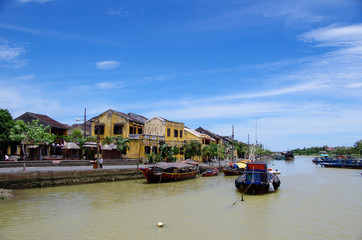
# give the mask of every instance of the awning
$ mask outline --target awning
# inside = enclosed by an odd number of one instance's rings
[[[64,146],[61,148],[66,150],[67,149],[80,149],[80,147],[75,143],[70,142],[68,143]]]

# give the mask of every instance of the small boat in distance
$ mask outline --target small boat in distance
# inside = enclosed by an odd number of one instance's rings
[[[251,162],[251,160],[249,159],[242,159],[237,162],[233,164],[234,163],[229,162],[229,166],[226,167],[222,170],[225,176],[232,176],[244,174],[243,173],[245,169],[246,165],[247,162]]]
[[[248,162],[245,170],[243,174],[235,179],[235,187],[239,189],[244,193],[253,194],[259,194],[277,190],[281,183],[278,177],[274,174],[269,171],[268,172],[267,163],[263,162]]]
[[[212,169],[211,169],[200,174],[204,177],[217,176],[219,172],[220,171],[216,168]]]
[[[268,170],[271,174],[272,173],[276,175],[280,175],[281,173],[281,171],[277,169],[274,170],[273,168],[269,168]]]
[[[140,168],[140,169],[146,178],[149,183],[155,183],[168,182],[185,180],[195,178],[198,172],[198,165],[194,164],[190,164],[178,162],[160,162],[150,167],[144,168]]]

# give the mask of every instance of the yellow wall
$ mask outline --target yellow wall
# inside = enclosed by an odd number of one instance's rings
[[[95,126],[98,125],[98,119],[99,121],[99,125],[104,126],[104,134],[100,134],[100,138],[101,142],[106,137],[114,137],[121,136],[124,138],[130,138],[130,125],[138,130],[135,131],[137,135],[140,127],[140,131],[143,132],[143,125],[130,121],[119,114],[115,112],[109,110],[100,115],[101,116],[96,117],[92,123],[92,136],[97,136],[95,130]],[[141,148],[142,141],[139,139],[130,139],[129,148],[131,149],[127,150],[127,154],[122,157],[129,158],[139,158],[142,153],[142,146]],[[123,124],[122,130],[122,134],[115,134],[114,131],[115,125]]]

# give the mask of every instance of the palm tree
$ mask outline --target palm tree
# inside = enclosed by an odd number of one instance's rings
[[[116,149],[121,152],[121,159],[123,154],[126,154],[126,151],[130,149],[129,145],[128,145],[130,141],[128,138],[118,137],[117,137],[113,140],[115,140],[115,143],[117,147]]]
[[[112,143],[115,139],[116,138],[112,137],[106,136],[103,141],[103,144],[108,144],[108,145]]]

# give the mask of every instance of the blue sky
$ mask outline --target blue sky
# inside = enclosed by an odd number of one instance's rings
[[[151,118],[157,116],[184,123],[191,128],[203,127],[221,135],[230,135],[234,124],[236,139],[246,142],[249,134],[251,142],[256,139],[267,148],[274,151],[316,146],[351,146],[362,137],[362,2],[358,0],[227,0],[223,1],[209,0],[98,1],[80,0],[1,0],[0,8],[0,108],[8,108],[14,118],[28,111],[47,115],[63,123],[74,124],[76,118],[82,119],[85,106],[89,118],[111,108],[125,113],[132,112]]]

